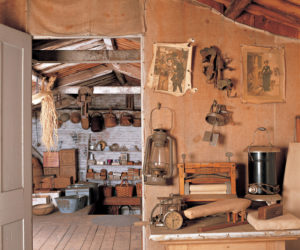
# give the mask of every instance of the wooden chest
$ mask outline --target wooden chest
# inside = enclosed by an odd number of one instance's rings
[[[57,177],[59,178],[55,178],[54,181],[54,188],[58,189],[62,188],[66,188],[68,186],[72,184],[72,177]]]
[[[77,165],[76,149],[63,149],[65,150],[60,150],[59,155],[60,166],[66,166]]]
[[[44,167],[44,175],[55,175],[57,177],[61,176],[60,175],[60,168]]]
[[[73,181],[76,182],[77,182],[77,170],[76,165],[67,166],[63,165],[61,165],[60,168],[60,177],[73,177]]]
[[[43,155],[43,166],[46,167],[59,167],[59,152],[44,152]]]

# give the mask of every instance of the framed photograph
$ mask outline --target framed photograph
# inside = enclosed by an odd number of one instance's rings
[[[158,43],[153,45],[154,54],[150,70],[148,81],[148,86],[152,88],[158,92],[171,94],[177,96],[181,96],[185,94],[188,89],[193,91],[191,83],[191,69],[192,51],[192,47],[188,43],[172,44]]]
[[[243,89],[243,102],[248,103],[254,103],[258,104],[263,103],[268,103],[285,102],[285,72],[284,49],[277,47],[264,47],[250,46],[242,45],[242,55]]]

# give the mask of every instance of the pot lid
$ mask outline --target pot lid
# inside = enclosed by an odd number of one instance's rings
[[[280,152],[280,148],[273,146],[249,146],[246,151],[249,152],[267,152],[265,153],[272,152]]]

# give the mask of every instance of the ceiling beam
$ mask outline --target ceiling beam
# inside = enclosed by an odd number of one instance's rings
[[[141,79],[141,69],[131,64],[114,64],[114,70],[129,76],[137,79]]]
[[[131,86],[133,87],[125,86],[117,86],[119,87],[111,86],[94,86],[93,89],[93,94],[141,94],[141,87],[137,86]],[[80,86],[68,86],[61,88],[60,91],[63,94],[78,94],[78,90],[80,89]]]
[[[107,50],[116,50],[117,48],[115,42],[115,40],[113,39],[108,38],[104,38],[103,40]],[[117,71],[114,72],[117,78],[121,85],[122,85],[126,84],[126,80],[123,74]],[[115,68],[115,63],[112,64],[113,68]]]
[[[56,82],[56,86],[59,87],[64,86],[77,84],[79,83],[87,80],[96,78],[107,74],[112,73],[112,68],[111,68],[107,66],[101,65],[77,73],[61,78],[57,79]]]
[[[254,0],[252,1],[268,9],[275,11],[280,11],[285,13],[286,14],[298,17],[300,18],[300,6],[295,5],[285,1],[279,0],[265,1],[267,0]]]
[[[131,63],[140,62],[140,50],[50,50],[33,50],[33,61],[37,62],[50,63]]]
[[[232,0],[229,6],[226,10],[224,14],[225,16],[234,20],[241,15],[241,14],[245,9],[251,2],[253,0]]]

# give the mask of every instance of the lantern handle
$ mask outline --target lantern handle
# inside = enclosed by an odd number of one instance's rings
[[[171,125],[170,129],[167,130],[172,130],[173,128],[173,110],[167,107],[162,107],[161,103],[157,103],[157,107],[156,107],[151,110],[150,117],[149,127],[151,131],[153,131],[152,120],[152,116],[154,111],[157,110],[166,109],[170,111],[171,115]]]

